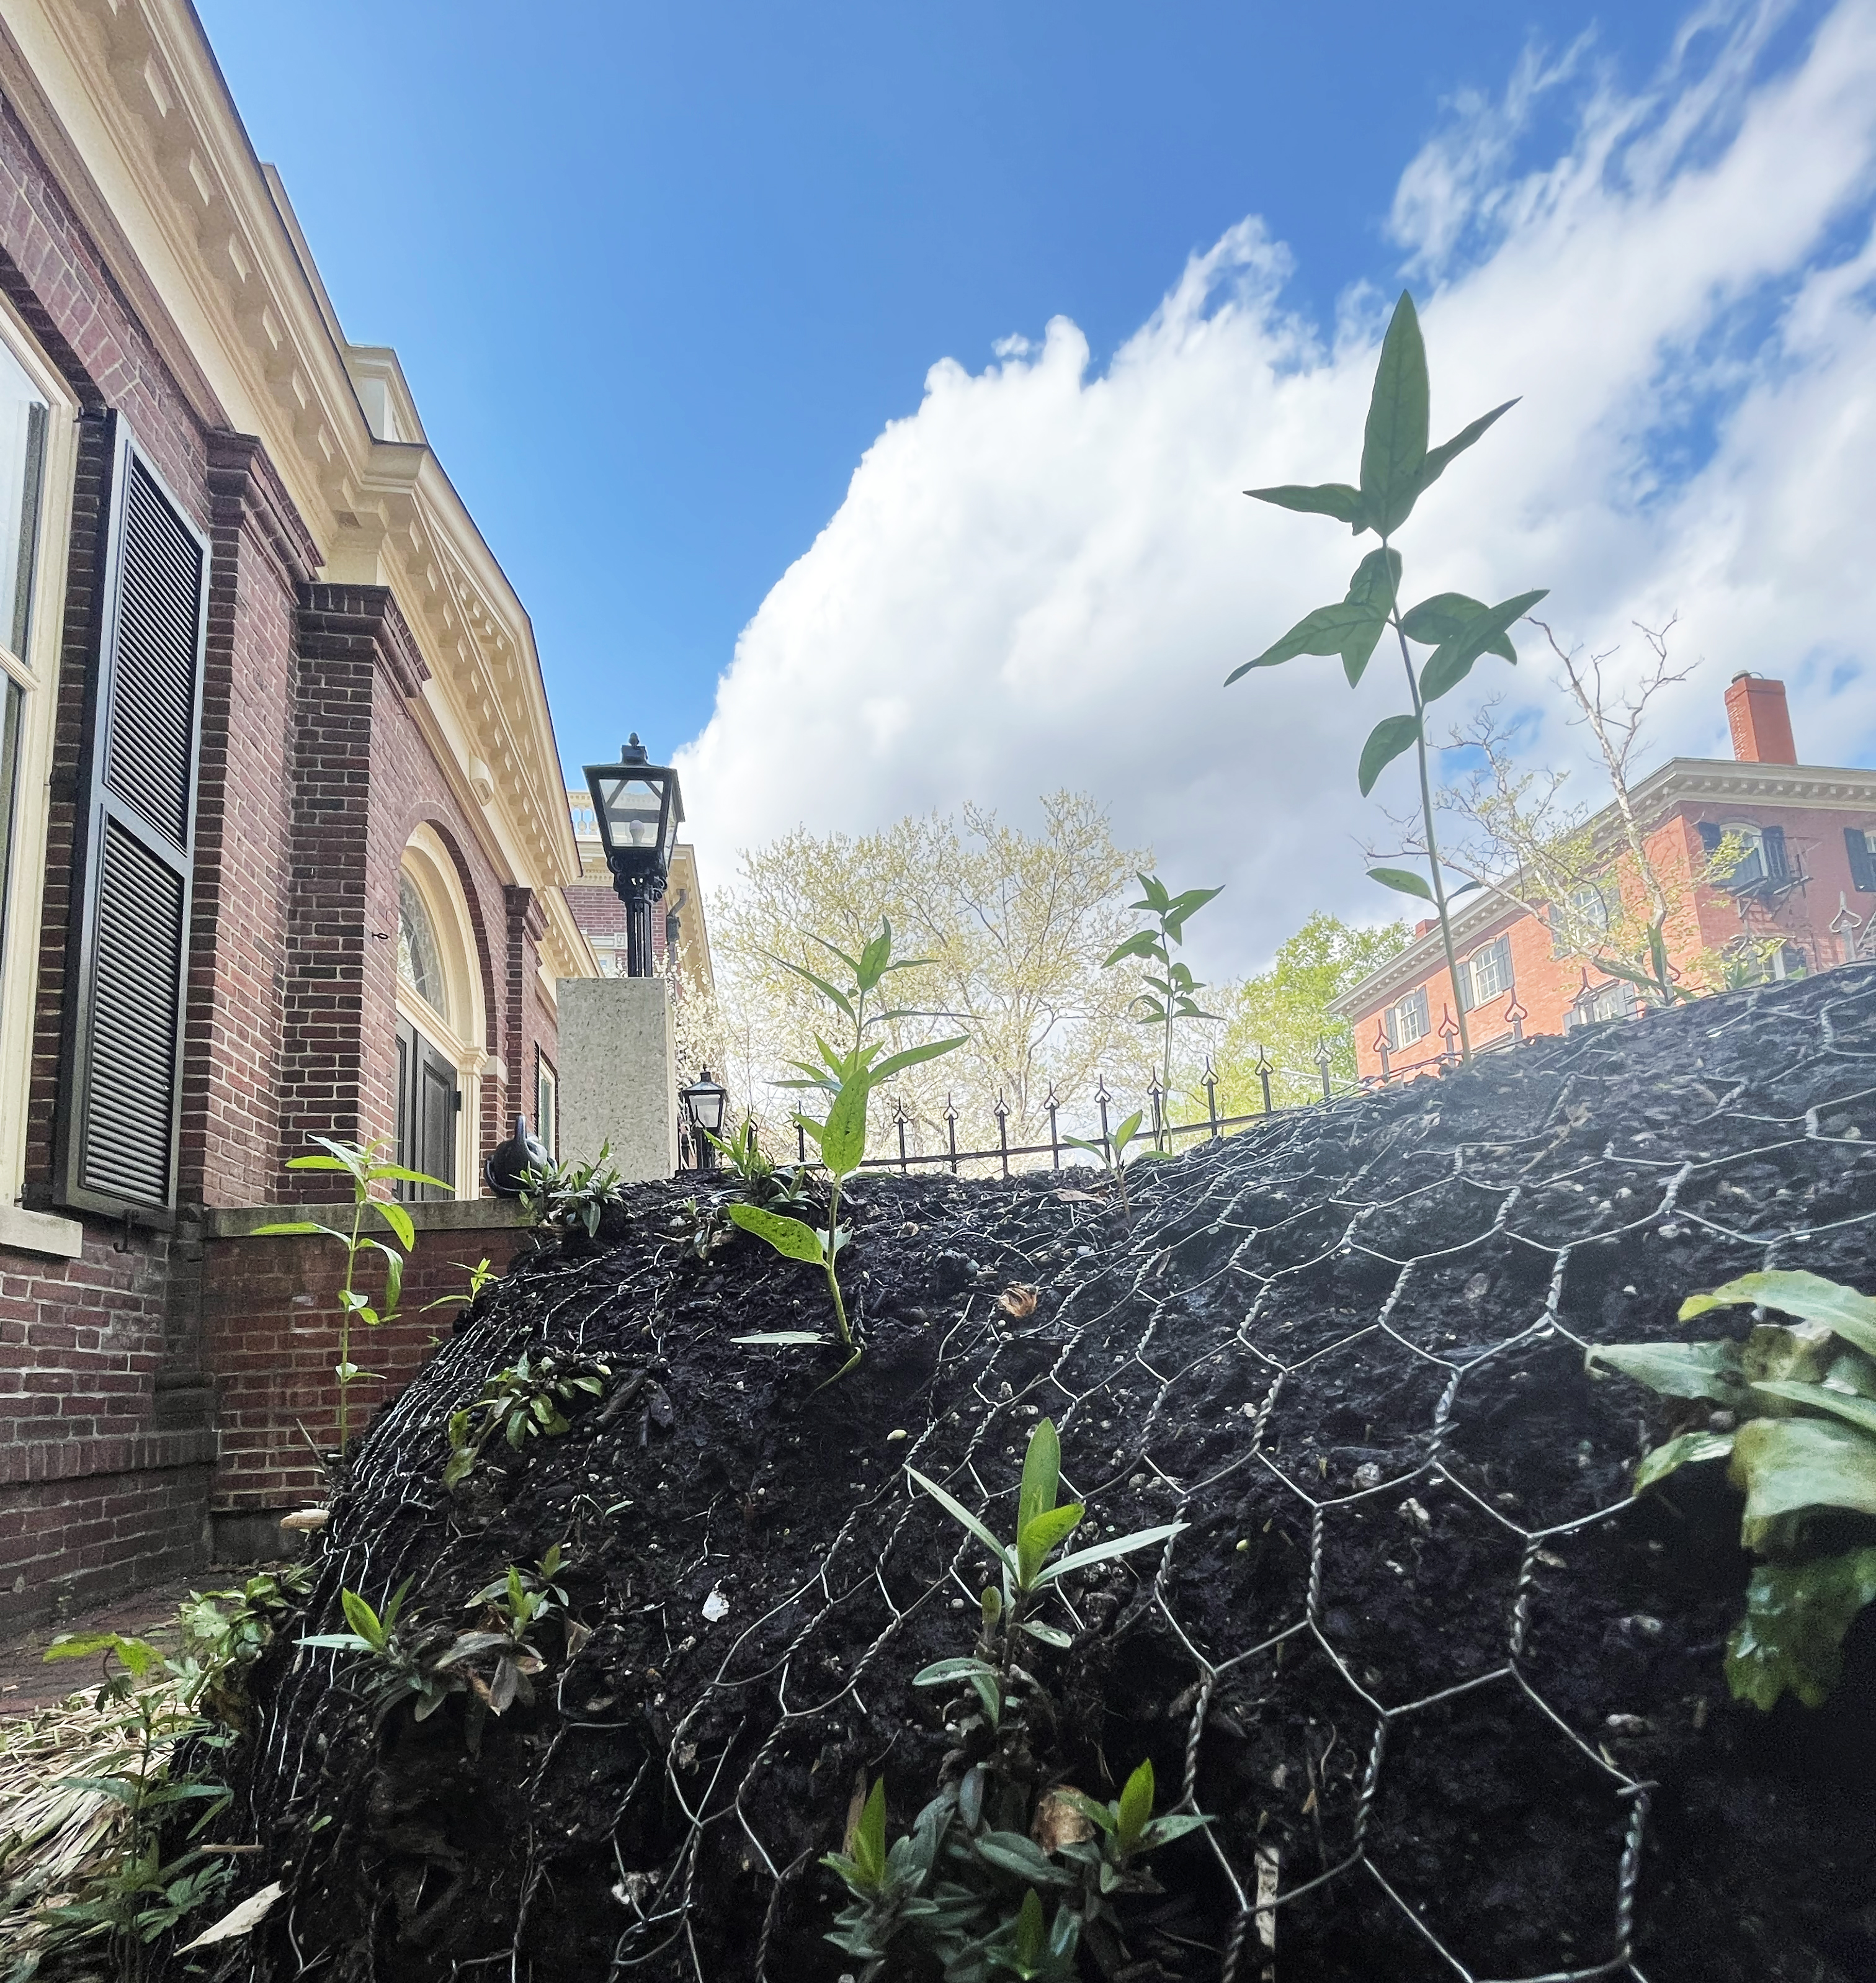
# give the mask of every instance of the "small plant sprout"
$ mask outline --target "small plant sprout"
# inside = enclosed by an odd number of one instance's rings
[[[858,1362],[862,1349],[848,1317],[838,1272],[838,1257],[850,1235],[838,1222],[844,1182],[860,1169],[865,1156],[868,1104],[873,1090],[891,1077],[963,1045],[963,1036],[927,1042],[881,1058],[885,1042],[867,1038],[868,1028],[914,1015],[888,1008],[869,1012],[868,1002],[889,975],[924,964],[925,959],[892,960],[891,925],[882,918],[881,929],[856,958],[821,938],[815,939],[850,970],[854,981],[844,989],[801,966],[778,959],[844,1015],[851,1028],[851,1043],[842,1052],[817,1038],[821,1063],[794,1062],[804,1078],[777,1084],[798,1089],[820,1089],[832,1098],[824,1121],[798,1112],[793,1119],[816,1148],[829,1182],[826,1229],[753,1205],[734,1203],[727,1208],[730,1219],[787,1258],[820,1267],[824,1276],[841,1344],[849,1353],[831,1383]],[[777,1346],[819,1344],[828,1339],[818,1333],[790,1330],[735,1337],[735,1343]]]
[[[1115,948],[1103,962],[1108,969],[1127,959],[1139,958],[1158,968],[1158,976],[1149,971],[1144,980],[1149,990],[1134,1002],[1142,1022],[1159,1028],[1162,1034],[1161,1085],[1169,1109],[1173,1068],[1172,1052],[1175,1024],[1180,1019],[1216,1019],[1198,1006],[1194,995],[1204,987],[1183,962],[1174,960],[1172,949],[1182,943],[1184,923],[1222,891],[1218,888],[1188,890],[1175,897],[1156,876],[1140,874],[1142,898],[1129,906],[1152,915],[1157,927],[1139,931]],[[1164,1148],[1164,1124],[1156,1129],[1156,1148]]]
[[[603,1142],[597,1156],[590,1161],[539,1165],[528,1171],[520,1201],[524,1217],[536,1228],[569,1239],[590,1240],[596,1237],[606,1212],[624,1203],[624,1179],[610,1159],[609,1144]]]
[[[1055,1554],[1082,1520],[1085,1508],[1079,1503],[1058,1503],[1061,1446],[1053,1422],[1045,1417],[1033,1429],[1028,1443],[1019,1490],[1015,1540],[1007,1545],[936,1482],[908,1467],[909,1477],[988,1549],[1001,1574],[1001,1590],[986,1588],[980,1600],[982,1627],[977,1654],[936,1662],[914,1677],[915,1687],[968,1683],[981,1701],[991,1728],[1000,1728],[1009,1695],[1019,1633],[1059,1649],[1071,1641],[1058,1627],[1028,1616],[1034,1601],[1067,1575],[1166,1541],[1187,1525],[1175,1522],[1111,1539],[1062,1557]]]
[[[1066,1135],[1061,1139],[1066,1145],[1083,1149],[1102,1158],[1117,1187],[1123,1222],[1131,1226],[1131,1207],[1127,1185],[1127,1163],[1168,1157],[1173,1154],[1169,1149],[1148,1149],[1138,1151],[1130,1160],[1128,1150],[1140,1135],[1145,1113],[1136,1109],[1112,1130],[1106,1143]]]
[[[1383,886],[1433,904],[1453,985],[1460,983],[1448,905],[1450,899],[1436,842],[1426,731],[1426,706],[1459,685],[1481,657],[1490,653],[1516,664],[1509,630],[1547,594],[1538,589],[1489,606],[1457,593],[1440,593],[1403,611],[1400,605],[1401,557],[1391,543],[1424,491],[1517,402],[1508,401],[1480,417],[1444,443],[1429,448],[1429,383],[1423,342],[1412,297],[1402,293],[1384,338],[1366,419],[1359,487],[1339,483],[1269,487],[1245,492],[1255,499],[1298,512],[1325,515],[1349,526],[1357,536],[1373,530],[1381,545],[1360,560],[1343,600],[1316,609],[1270,647],[1226,677],[1227,686],[1253,669],[1271,667],[1302,655],[1339,655],[1351,687],[1358,686],[1385,630],[1396,632],[1411,712],[1385,717],[1370,734],[1360,756],[1357,782],[1366,798],[1386,765],[1410,749],[1417,754],[1423,851],[1432,884],[1410,870],[1378,866],[1369,872]],[[1463,1000],[1455,998],[1462,1058],[1472,1058]],[[1433,647],[1433,654],[1416,670],[1408,644]]]
[[[406,1577],[380,1613],[359,1593],[345,1588],[339,1593],[342,1609],[349,1631],[302,1636],[300,1646],[351,1653],[369,1664],[371,1674],[366,1690],[381,1716],[406,1697],[414,1697],[416,1720],[426,1720],[451,1693],[463,1690],[460,1677],[437,1672],[432,1654],[442,1648],[426,1643],[436,1634],[412,1630],[403,1623],[403,1608],[413,1579]],[[453,1640],[455,1634],[445,1631],[444,1639]]]
[[[1053,1923],[1045,1927],[1043,1904],[1034,1886],[1027,1888],[1017,1918],[1004,1928],[985,1951],[991,1968],[1012,1974],[1031,1983],[1073,1983],[1078,1973],[1075,1958],[1082,1921],[1065,1901],[1058,1904]]]
[[[394,1317],[400,1300],[405,1255],[364,1231],[368,1213],[382,1219],[407,1253],[414,1246],[415,1232],[410,1214],[400,1202],[371,1195],[373,1185],[400,1182],[452,1189],[446,1182],[400,1165],[376,1162],[380,1140],[359,1147],[315,1136],[325,1153],[306,1155],[289,1160],[288,1169],[344,1172],[350,1179],[355,1199],[349,1231],[313,1220],[281,1222],[253,1228],[256,1236],[320,1234],[346,1248],[346,1274],[339,1296],[339,1361],[335,1369],[338,1381],[337,1448],[342,1462],[349,1438],[348,1396],[351,1383],[361,1379],[377,1380],[377,1374],[360,1369],[351,1359],[351,1333],[354,1323],[375,1328]],[[376,1306],[356,1285],[361,1255],[373,1249],[382,1254],[386,1262],[385,1296]]]
[[[1069,1787],[1055,1792],[1096,1828],[1092,1838],[1065,1842],[1058,1848],[1065,1856],[1080,1861],[1092,1870],[1099,1891],[1103,1896],[1127,1890],[1138,1877],[1132,1864],[1135,1859],[1210,1823],[1210,1817],[1187,1812],[1152,1816],[1156,1786],[1151,1758],[1143,1760],[1129,1776],[1119,1799],[1104,1804]]]
[[[1655,1487],[1683,1465],[1727,1459],[1730,1480],[1746,1494],[1740,1541],[1761,1560],[1747,1583],[1745,1613],[1729,1637],[1724,1664],[1732,1694],[1769,1710],[1787,1689],[1810,1707],[1824,1701],[1842,1674],[1842,1640],[1859,1612],[1876,1600],[1876,1547],[1840,1547],[1829,1527],[1838,1512],[1876,1517],[1876,1299],[1804,1271],[1752,1272],[1684,1301],[1679,1314],[1684,1322],[1717,1309],[1754,1304],[1799,1318],[1795,1326],[1759,1323],[1745,1337],[1688,1344],[1662,1342],[1600,1346],[1588,1353],[1589,1367],[1607,1366],[1670,1398],[1714,1402],[1739,1418],[1734,1431],[1685,1430],[1649,1453],[1636,1468],[1635,1493]]]
[[[532,1437],[562,1435],[570,1428],[567,1413],[584,1399],[600,1396],[612,1373],[609,1365],[590,1359],[571,1363],[548,1350],[524,1351],[514,1365],[492,1372],[477,1399],[451,1414],[447,1425],[450,1453],[442,1476],[445,1488],[453,1488],[468,1476],[491,1437],[499,1432],[510,1447],[518,1451]]]

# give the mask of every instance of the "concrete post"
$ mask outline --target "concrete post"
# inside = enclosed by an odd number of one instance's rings
[[[611,1162],[628,1182],[667,1179],[677,1170],[679,1129],[674,1032],[668,981],[659,978],[583,978],[558,980],[557,1065],[560,1113],[560,1142],[562,1162],[590,1162],[607,1145]]]

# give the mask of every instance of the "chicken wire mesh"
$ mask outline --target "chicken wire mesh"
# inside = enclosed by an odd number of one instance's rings
[[[548,1493],[540,1520],[636,1562],[555,1680],[546,1732],[513,1782],[503,1860],[480,1872],[502,1894],[506,1934],[433,1973],[532,1972],[537,1909],[606,1859],[610,1974],[784,1980],[790,1913],[831,1914],[814,1862],[838,1834],[854,1764],[925,1777],[948,1742],[907,1684],[940,1628],[966,1651],[988,1561],[904,1475],[912,1466],[1007,1531],[1028,1427],[1045,1413],[1061,1432],[1064,1486],[1104,1536],[1175,1519],[1189,1524],[1149,1562],[1102,1566],[1063,1594],[1079,1669],[1063,1698],[1152,1700],[1177,1739],[1181,1804],[1206,1811],[1210,1912],[1149,1934],[1165,1975],[1269,1975],[1296,1937],[1319,1950],[1350,1919],[1374,1951],[1417,1949],[1428,1972],[1486,1983],[1661,1982],[1644,1961],[1643,1876],[1658,1786],[1623,1726],[1572,1620],[1593,1613],[1617,1637],[1660,1628],[1591,1590],[1647,1433],[1637,1397],[1584,1376],[1587,1347],[1660,1328],[1664,1301],[1756,1267],[1850,1271],[1876,1218],[1876,969],[1860,968],[1498,1056],[1461,1080],[1297,1112],[1138,1175],[1127,1229],[1071,1189],[951,1186],[945,1216],[898,1226],[908,1276],[962,1258],[967,1282],[925,1323],[931,1359],[888,1433],[856,1405],[851,1440],[770,1428],[748,1488],[684,1486],[679,1462],[627,1426]],[[413,1572],[423,1592],[486,1577],[487,1546],[438,1489],[440,1426],[490,1370],[530,1343],[673,1357],[730,1331],[677,1246],[650,1236],[582,1260],[545,1259],[440,1353],[373,1430],[329,1537],[315,1616],[345,1587],[380,1596]],[[333,1953],[321,1909],[353,1821],[333,1658],[303,1652],[265,1704],[249,1804],[255,1825],[299,1838],[286,1909],[252,1975],[303,1974]],[[1518,1848],[1557,1871],[1571,1918],[1455,1900],[1506,1854],[1504,1784],[1516,1783]],[[1598,1437],[1554,1450],[1549,1400],[1594,1394]],[[756,1496],[799,1509],[749,1557]],[[1014,1320],[993,1295],[1012,1279],[1045,1290],[1033,1317]],[[888,1182],[871,1187],[884,1235],[919,1204]],[[884,1318],[896,1302],[882,1249],[861,1299]],[[602,1781],[604,1811],[571,1797],[574,1780]],[[727,1623],[700,1623],[702,1590],[724,1600]],[[718,1914],[753,1927],[726,1948]],[[375,1975],[376,1927],[354,1971]]]

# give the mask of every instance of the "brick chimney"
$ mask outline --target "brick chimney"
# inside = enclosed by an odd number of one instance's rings
[[[1735,758],[1741,762],[1794,764],[1797,762],[1784,682],[1743,672],[1734,678],[1727,691],[1725,700]]]

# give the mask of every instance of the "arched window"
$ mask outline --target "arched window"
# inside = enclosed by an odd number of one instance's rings
[[[481,1078],[487,1064],[482,961],[467,898],[446,844],[433,828],[420,825],[406,846],[399,872],[396,976],[396,1139],[398,1162],[439,1179],[448,1188],[411,1187],[406,1195],[430,1198],[474,1195],[477,1187]]]
[[[398,969],[400,978],[444,1018],[450,1017],[448,989],[431,915],[416,882],[407,868],[400,873],[400,918]]]

